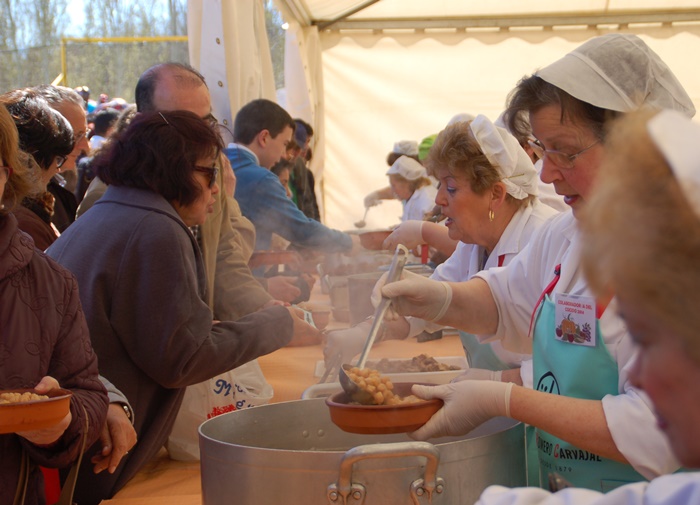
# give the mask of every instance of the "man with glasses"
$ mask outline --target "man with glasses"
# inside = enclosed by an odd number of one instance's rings
[[[62,174],[56,174],[47,186],[47,190],[54,196],[56,200],[52,222],[61,233],[75,220],[78,202],[74,194],[75,186],[77,181],[76,162],[81,155],[88,153],[90,149],[87,139],[88,128],[82,97],[74,90],[67,87],[48,85],[41,85],[33,88],[34,91],[45,99],[51,107],[65,117],[73,128],[74,142],[74,147],[72,152],[68,154],[61,163],[57,163],[57,167],[61,169]]]

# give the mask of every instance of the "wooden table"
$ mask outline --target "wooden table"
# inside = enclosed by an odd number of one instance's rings
[[[166,450],[162,449],[156,457],[150,462],[112,499],[103,502],[118,505],[201,505],[201,490],[199,462],[188,462],[174,461],[169,458]],[[322,345],[303,347],[286,347],[257,359],[269,383],[273,386],[274,392],[273,403],[300,399],[304,390],[320,380],[314,374],[316,362],[323,359]],[[383,342],[372,349],[371,356],[379,358],[408,358],[424,353],[434,356],[463,356],[463,350],[458,335],[446,335],[442,339],[421,343],[413,339],[402,341],[389,341]],[[321,292],[317,282],[312,292],[312,301],[321,302],[328,300]],[[345,328],[347,324],[331,320],[328,329]]]

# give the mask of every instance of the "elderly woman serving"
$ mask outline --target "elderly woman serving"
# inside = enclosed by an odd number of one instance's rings
[[[674,471],[679,466],[657,425],[649,400],[630,381],[629,372],[635,353],[632,339],[616,310],[616,300],[594,295],[585,279],[579,262],[581,239],[576,217],[587,204],[604,155],[602,144],[608,119],[643,106],[676,109],[693,116],[693,104],[671,71],[643,41],[634,35],[611,34],[590,40],[560,60],[521,81],[511,97],[509,115],[529,114],[532,132],[545,160],[540,178],[553,185],[573,211],[551,219],[535,234],[527,248],[505,268],[482,272],[474,279],[462,284],[439,283],[412,276],[383,288],[383,294],[393,299],[398,311],[501,340],[506,348],[516,351],[534,351],[534,390],[492,381],[467,381],[433,388],[417,386],[413,392],[425,398],[441,397],[446,405],[413,436],[421,439],[467,432],[491,417],[506,414],[538,428],[538,455],[543,478],[555,471],[575,485],[600,490]]]
[[[496,126],[485,116],[481,115],[472,121],[453,123],[438,135],[425,162],[430,174],[439,181],[439,189],[435,200],[446,217],[446,225],[436,225],[458,242],[457,248],[447,261],[440,265],[431,276],[433,280],[456,282],[465,281],[481,270],[507,265],[526,244],[537,229],[557,212],[537,200],[537,176],[534,166],[515,138],[504,129]],[[471,367],[499,371],[518,367],[529,354],[507,352],[498,342],[491,344],[480,344],[475,336],[461,331],[461,337]],[[329,333],[326,355],[332,355],[335,347],[344,351],[344,363],[362,350],[368,329],[368,323],[361,323],[357,328]],[[388,325],[384,339],[414,337],[424,331],[434,332],[441,327],[418,318],[403,318]],[[386,241],[396,241],[389,248],[393,248],[404,239],[396,238],[393,233]],[[409,221],[421,227],[426,221]]]

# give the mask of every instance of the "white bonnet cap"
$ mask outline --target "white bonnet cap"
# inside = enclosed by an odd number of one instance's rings
[[[538,175],[530,159],[513,135],[509,133],[506,129],[495,126],[485,115],[479,115],[471,122],[470,127],[484,154],[500,175],[508,193],[515,198],[520,200],[525,198],[529,195],[538,195]]]
[[[450,119],[446,126],[446,127],[459,122],[471,121],[475,119],[475,118],[476,117],[471,114],[467,113],[458,113]]]
[[[648,122],[647,129],[651,138],[668,162],[686,198],[696,213],[700,218],[700,125],[690,120],[676,111],[664,110],[659,113]]]
[[[427,177],[427,173],[424,167],[419,162],[412,158],[405,156],[400,156],[394,163],[386,173],[386,175],[390,175],[394,174],[399,175],[410,181],[417,180],[422,177]]]
[[[410,156],[417,156],[419,151],[418,148],[418,144],[416,141],[406,140],[402,140],[395,143],[392,152],[398,154]]]
[[[539,77],[563,90],[577,99],[601,108],[621,112],[628,112],[636,109],[643,105],[659,109],[676,109],[691,118],[695,113],[695,109],[687,93],[670,69],[661,59],[644,41],[635,35],[615,33],[593,38],[560,59],[535,73]]]

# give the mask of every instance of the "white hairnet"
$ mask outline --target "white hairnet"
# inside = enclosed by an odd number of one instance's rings
[[[538,175],[530,159],[518,142],[506,129],[495,126],[485,115],[479,115],[471,122],[470,127],[472,132],[480,146],[483,153],[499,173],[508,193],[517,199],[523,199],[530,195],[538,195]]]
[[[556,86],[579,100],[604,109],[623,112],[629,112],[644,105],[660,109],[676,109],[691,118],[695,113],[695,109],[687,93],[667,65],[636,35],[613,33],[591,39],[559,60],[534,73],[547,82]]]
[[[402,140],[395,143],[392,152],[398,154],[406,155],[411,156],[417,156],[419,151],[418,148],[418,144],[416,141],[406,140]]]
[[[396,174],[401,176],[408,180],[412,181],[417,180],[422,177],[427,177],[427,173],[424,167],[419,162],[412,158],[405,156],[401,156],[395,161],[386,173],[388,175]]]
[[[459,122],[471,121],[475,119],[475,118],[472,114],[466,113],[458,113],[450,119],[446,126],[446,127],[456,123]]]
[[[700,125],[691,121],[676,111],[665,110],[656,115],[648,122],[647,127],[650,136],[670,165],[679,183],[686,198],[700,218]]]

